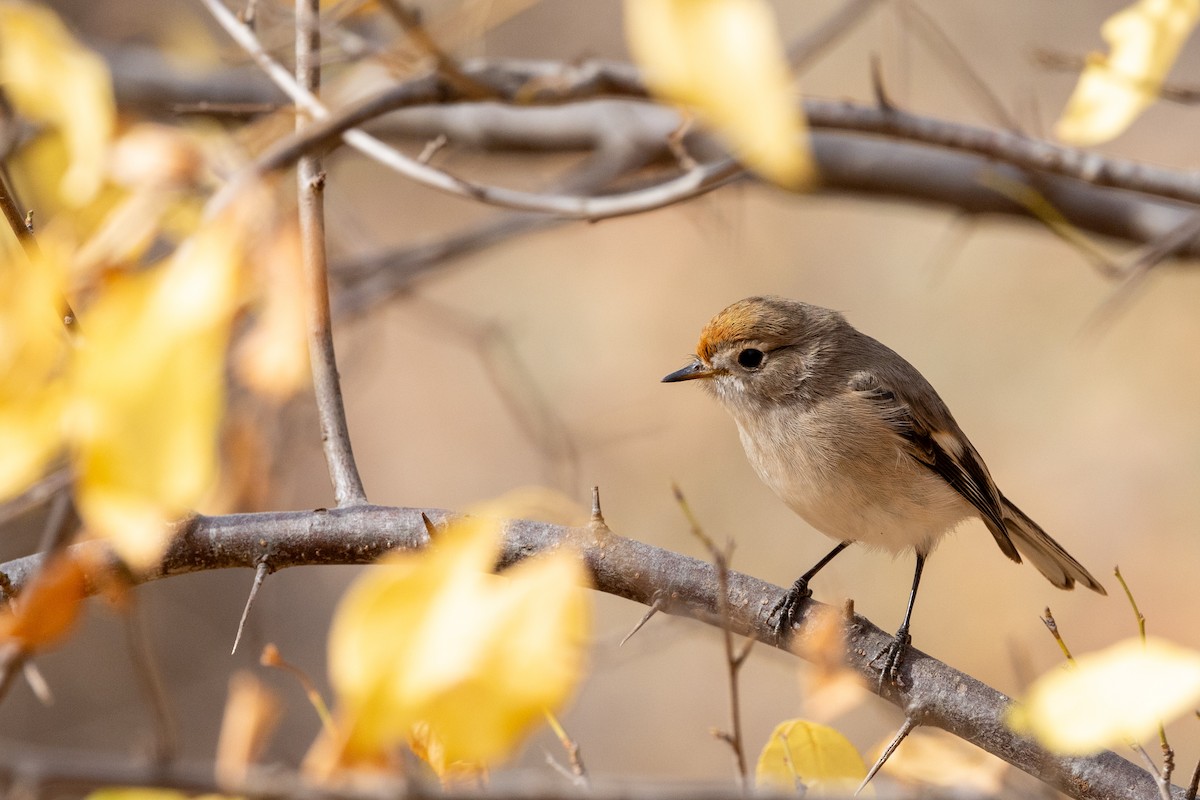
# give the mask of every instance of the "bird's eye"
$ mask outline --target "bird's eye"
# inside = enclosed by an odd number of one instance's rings
[[[759,368],[765,360],[765,354],[761,350],[754,348],[745,348],[737,356],[737,363],[744,368],[753,370]]]

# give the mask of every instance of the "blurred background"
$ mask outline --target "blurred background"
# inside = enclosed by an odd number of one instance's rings
[[[1200,313],[1200,276],[1191,263],[1163,265],[1135,298],[1101,326],[1094,317],[1116,289],[1073,248],[1031,221],[961,217],[943,208],[825,193],[798,195],[746,181],[665,210],[593,224],[569,223],[510,238],[422,273],[396,297],[337,321],[338,356],[356,456],[372,503],[461,509],[525,484],[547,485],[586,505],[591,485],[599,485],[606,519],[617,533],[704,558],[669,491],[678,482],[711,537],[735,540],[734,568],[785,586],[831,547],[760,484],[745,461],[732,420],[694,385],[662,385],[659,378],[685,363],[703,323],[729,303],[751,294],[779,294],[838,309],[856,326],[906,356],[938,388],[1005,492],[1105,583],[1110,596],[1057,591],[1032,568],[1009,563],[978,521],[965,524],[939,547],[926,570],[914,618],[915,646],[1011,695],[1062,659],[1039,617],[1049,605],[1071,649],[1082,653],[1134,634],[1137,625],[1111,570],[1120,565],[1154,634],[1200,649],[1194,586],[1200,555]],[[694,780],[729,779],[733,759],[709,730],[729,726],[720,633],[699,623],[659,615],[625,645],[618,646],[645,608],[598,594],[590,676],[563,720],[593,774]],[[229,674],[253,666],[266,642],[323,682],[328,621],[355,568],[301,568],[272,575],[262,589],[237,656],[228,653],[252,575],[249,571],[187,575],[140,588],[142,618],[163,670],[185,755],[211,756]],[[1039,67],[1033,53],[1043,47],[1081,56],[1102,45],[1098,27],[1120,2],[976,4],[923,0],[920,4],[1028,132],[1044,136],[1073,86],[1074,76]],[[38,660],[58,699],[46,709],[20,684],[4,702],[4,739],[131,753],[145,747],[153,729],[117,616],[98,601],[69,645]],[[882,3],[802,78],[807,95],[871,101],[870,58],[877,55],[892,100],[914,113],[995,125],[948,61],[917,38],[894,5]],[[427,243],[503,213],[417,187],[345,151],[326,164],[329,231],[335,261]],[[535,2],[454,48],[459,55],[626,59],[619,2]],[[149,44],[175,58],[242,60],[194,2],[55,3],[83,39],[107,52]],[[260,507],[304,509],[332,504],[313,406],[303,396],[266,416]],[[852,547],[814,581],[815,598],[832,604],[853,597],[857,610],[888,631],[899,625],[911,579],[912,562]],[[803,713],[802,662],[760,645],[741,675],[747,749],[756,754],[777,722]],[[1177,167],[1194,167],[1194,110],[1160,103],[1104,151]],[[437,164],[500,186],[549,187],[579,156],[476,152],[450,144]],[[271,755],[292,763],[303,755],[319,726],[298,685],[268,673],[289,704]],[[836,723],[862,751],[889,737],[901,719],[894,707],[870,698]],[[785,42],[801,36],[840,3],[777,4]],[[1200,756],[1200,723],[1188,718],[1168,728],[1184,771]],[[260,2],[260,32],[266,41],[290,41],[289,9]],[[554,738],[542,732],[527,747],[521,764],[540,771]],[[1184,82],[1200,68],[1200,51],[1186,49],[1175,73]],[[452,3],[422,3],[429,20],[451,11]],[[29,546],[16,535],[3,544],[10,558]],[[1101,241],[1115,257],[1132,246]]]

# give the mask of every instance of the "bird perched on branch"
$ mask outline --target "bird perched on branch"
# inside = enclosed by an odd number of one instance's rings
[[[704,327],[692,362],[663,378],[664,382],[699,380],[734,418],[748,459],[760,478],[794,511],[815,528],[839,543],[833,550],[799,578],[770,613],[778,615],[776,631],[781,638],[790,632],[814,575],[850,544],[858,542],[896,554],[911,550],[917,559],[904,619],[884,657],[880,680],[897,681],[903,653],[910,642],[911,616],[925,560],[941,538],[968,517],[980,517],[1004,555],[1017,562],[1027,559],[1055,586],[1069,590],[1078,582],[1103,595],[1107,592],[1087,570],[999,491],[982,459],[931,385],[913,366],[889,348],[852,327],[836,311],[779,297],[750,297],[725,308]]]

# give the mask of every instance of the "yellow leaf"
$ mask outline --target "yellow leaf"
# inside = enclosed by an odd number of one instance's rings
[[[58,312],[65,260],[63,249],[54,237],[43,237],[40,257],[31,261],[14,254],[0,262],[0,501],[20,492],[39,476],[48,462],[60,449],[62,439],[61,420],[65,389],[61,374],[67,351],[66,333]]]
[[[0,84],[19,112],[33,121],[47,124],[61,133],[67,145],[70,162],[60,184],[60,196],[69,205],[80,206],[92,199],[102,184],[107,150],[115,124],[115,108],[109,74],[102,59],[78,43],[52,11],[42,6],[17,2],[2,2],[0,6]]]
[[[216,751],[214,770],[219,785],[223,787],[245,785],[250,770],[267,745],[281,715],[281,704],[276,694],[249,671],[240,671],[232,674]]]
[[[469,517],[438,533],[427,552],[395,555],[367,571],[341,600],[329,638],[330,678],[338,698],[344,730],[344,763],[379,762],[380,756],[416,736],[427,751],[434,743],[441,766],[494,763],[510,754],[532,727],[543,719],[543,708],[559,708],[581,676],[588,623],[585,571],[577,555],[564,549],[522,562],[500,576],[490,574],[499,552],[499,522]]]
[[[187,795],[180,791],[165,789],[142,787],[116,787],[96,790],[87,795],[86,800],[192,800]]]
[[[764,0],[625,0],[626,36],[632,56],[644,70],[650,89],[665,98],[692,107],[726,137],[746,165],[781,185],[797,188],[812,180],[813,168],[807,147],[804,119],[791,88],[791,79],[772,12]]]
[[[756,769],[756,785],[759,789],[793,792],[802,786],[809,790],[829,794],[847,793],[854,791],[866,775],[866,766],[857,750],[840,732],[828,726],[804,720],[792,719],[777,725],[759,756]]]
[[[239,218],[247,209],[236,207],[183,243],[166,263],[146,272],[118,276],[80,319],[87,334],[74,361],[70,418],[78,477],[76,502],[89,533],[108,540],[118,554],[134,568],[147,568],[161,557],[168,533],[167,524],[193,507],[215,481],[218,432],[224,397],[224,360],[236,298],[236,283],[244,231]]]
[[[149,248],[176,233],[172,218],[188,212],[195,202],[195,188],[201,183],[207,164],[197,137],[164,126],[141,124],[134,126],[116,141],[113,147],[109,173],[113,183],[105,198],[109,203],[97,203],[98,221],[86,242],[74,257],[72,267],[73,286],[87,285],[105,270],[138,262]],[[198,225],[191,220],[186,233],[194,232]]]
[[[1092,53],[1060,120],[1056,124],[1055,133],[1063,141],[1078,145],[1092,145],[1112,139],[1124,131],[1143,110],[1153,103],[1169,71],[1200,17],[1200,0],[1139,0],[1106,20],[1100,32],[1111,48],[1108,56]]]
[[[1075,668],[1060,668],[1044,675],[1031,686],[1024,705],[1014,705],[1010,711],[1009,722],[1015,730],[1031,733],[1050,749],[1063,754],[1087,754],[1131,740],[1138,741],[1155,732],[1157,727],[1200,703],[1200,653],[1151,637],[1144,646],[1139,639],[1127,639],[1102,651],[1078,657]]]

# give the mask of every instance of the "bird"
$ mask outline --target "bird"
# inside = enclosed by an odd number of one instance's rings
[[[884,344],[852,327],[839,312],[800,301],[771,296],[753,296],[731,304],[706,323],[689,364],[661,378],[663,382],[699,381],[733,417],[747,458],[760,479],[794,512],[838,545],[799,578],[769,612],[768,621],[778,615],[774,629],[781,642],[789,636],[814,575],[854,542],[895,554],[915,553],[915,569],[904,618],[889,646],[876,659],[883,659],[879,682],[898,683],[903,654],[911,644],[911,619],[925,561],[941,539],[967,518],[980,518],[1005,556],[1019,564],[1025,558],[1057,588],[1072,589],[1077,582],[1104,596],[1105,589],[1084,567],[998,489],[986,465],[935,390],[916,368]]]

